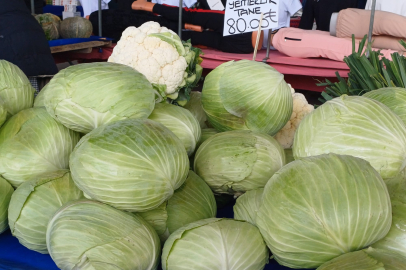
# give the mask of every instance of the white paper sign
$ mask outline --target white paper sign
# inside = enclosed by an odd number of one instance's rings
[[[263,13],[262,30],[274,28],[278,27],[278,10],[279,0],[228,0],[226,6],[223,36],[238,34],[255,31],[259,28],[259,24],[261,13]]]
[[[223,11],[225,8],[222,2],[220,1],[222,0],[207,0],[207,2],[211,10],[218,10]]]

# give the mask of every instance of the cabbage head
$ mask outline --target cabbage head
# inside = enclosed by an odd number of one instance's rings
[[[398,177],[397,175],[398,181],[393,184],[389,183],[388,188],[391,199],[392,207],[392,223],[391,228],[388,234],[382,239],[374,244],[373,247],[375,248],[387,250],[398,253],[406,257],[406,172],[402,171]]]
[[[189,162],[187,154],[181,142],[171,131],[161,124],[147,119],[142,120],[132,119],[127,119],[102,126],[94,130],[83,137],[71,155],[70,160],[70,166],[73,180],[84,193],[91,198],[113,206],[118,209],[136,212],[140,212],[154,209],[170,198],[173,194],[186,180],[189,170]]]
[[[256,223],[275,258],[280,264],[292,268],[315,268],[328,261],[340,255],[367,247],[384,237],[390,229],[392,218],[390,198],[385,184],[380,176],[367,161],[354,157],[331,154],[302,158],[286,165],[273,176],[265,187],[262,199],[262,204],[257,214]]]
[[[203,108],[211,125],[219,131],[240,130],[249,130],[266,133],[270,135],[275,135],[278,131],[284,127],[291,117],[293,108],[293,100],[290,88],[284,79],[283,75],[269,65],[263,63],[245,60],[241,60],[236,62],[232,61],[224,63],[209,73],[205,80],[202,92],[202,100]]]
[[[46,231],[49,220],[62,205],[72,200],[76,200],[83,197],[83,193],[77,188],[72,180],[68,170],[59,170],[61,171],[50,172],[30,181],[24,183],[17,188],[11,199],[9,209],[9,222],[11,233],[18,239],[21,244],[30,249],[44,254],[48,254],[46,243]]]
[[[56,264],[61,270],[89,270],[93,269],[114,270],[156,270],[159,262],[160,254],[160,242],[156,233],[150,225],[137,215],[119,210],[99,202],[87,200],[80,200],[68,203],[61,207],[51,219],[47,228],[46,241],[49,253]]]
[[[367,160],[381,175],[383,179],[395,177],[406,165],[406,127],[400,118],[387,107],[381,103],[365,97],[343,95],[343,96],[333,99],[320,106],[306,117],[304,118],[296,132],[293,147],[293,153],[295,158],[319,155],[328,153],[332,153],[355,156]]]
[[[235,204],[233,208],[234,212],[234,219],[246,221],[254,225],[256,224],[256,219],[257,213],[262,203],[262,196],[264,189],[261,188],[257,189],[248,191],[239,197],[237,199]]]
[[[3,125],[7,118],[7,111],[4,103],[0,98],[0,128]]]
[[[406,257],[397,254],[389,251],[371,248],[366,249],[345,254],[338,257],[320,266],[317,270],[397,270],[406,269]]]
[[[10,201],[12,195],[14,190],[10,184],[3,178],[0,177],[0,234],[6,230],[9,226],[8,225],[8,209]]]
[[[208,218],[212,218],[216,216],[217,210],[214,196],[211,190],[203,180],[192,171],[189,171],[188,177],[183,185],[175,191],[172,197],[157,208],[146,212],[139,213],[157,232],[163,242],[176,230],[192,222]]]
[[[406,89],[397,87],[392,87],[388,88],[383,88],[376,90],[370,91],[362,96],[373,99],[382,103],[385,105],[401,118],[404,123],[406,123]]]
[[[190,99],[186,105],[185,104],[184,108],[190,111],[193,115],[199,122],[201,129],[207,128],[207,123],[206,125],[207,118],[205,113],[203,109],[201,98],[202,95],[201,92],[195,91],[191,91],[190,95]]]
[[[196,153],[194,161],[194,170],[211,188],[216,193],[221,193],[239,196],[246,191],[264,187],[273,174],[285,165],[285,155],[282,146],[272,137],[266,134],[249,131],[236,131],[223,132],[213,136],[207,140],[201,145]]]
[[[162,124],[170,130],[180,139],[184,146],[188,154],[188,155],[192,155],[194,152],[201,135],[201,129],[199,123],[195,117],[187,110],[181,107],[170,104],[164,103],[158,103],[149,118],[154,121],[158,122]]]
[[[211,218],[191,223],[174,232],[168,239],[164,245],[162,257],[162,266],[163,270],[189,269],[198,270],[223,270],[227,269],[240,270],[262,270],[268,262],[269,252],[259,231],[256,227],[247,222],[228,219]]]
[[[22,111],[15,115],[2,126],[0,130],[0,175],[16,188],[24,182],[31,180],[44,173],[69,168],[69,157],[75,146],[79,140],[79,134],[67,128],[53,119],[44,108],[31,108]]]
[[[219,133],[216,129],[212,128],[205,128],[201,130],[201,136],[197,146],[197,148],[205,141],[211,137]]]
[[[155,102],[155,97],[153,88],[145,76],[130,67],[119,64],[104,62],[106,63],[95,63],[74,65],[64,69],[54,76],[45,89],[41,91],[43,96],[37,100],[35,106],[40,106],[44,104],[49,114],[58,121],[67,127],[78,132],[87,133],[99,126],[115,121],[130,118],[147,118],[153,110]]]
[[[18,113],[19,111],[30,108],[33,106],[34,95],[35,91],[30,82],[26,76],[20,68],[13,64],[5,60],[0,60],[0,98],[4,103],[5,108],[7,111],[9,117]]]

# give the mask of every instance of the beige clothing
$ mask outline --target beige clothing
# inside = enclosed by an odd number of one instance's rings
[[[374,39],[373,47],[380,49],[389,49],[399,51],[406,51],[404,47],[399,44],[399,40],[402,39],[406,41],[406,17],[388,12],[380,11],[376,11],[373,32],[373,41]],[[342,38],[352,38],[352,34],[354,34],[356,39],[361,39],[368,34],[370,21],[371,12],[367,10],[355,9],[346,9],[339,12],[337,20],[337,25],[336,29],[337,37]]]

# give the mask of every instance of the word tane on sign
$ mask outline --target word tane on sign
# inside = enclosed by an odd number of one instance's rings
[[[259,27],[259,23],[262,12],[264,14],[262,24],[261,26],[262,30],[276,28],[278,24],[278,10],[279,0],[231,0],[227,2],[225,16],[225,20],[223,34],[225,36],[256,31]]]

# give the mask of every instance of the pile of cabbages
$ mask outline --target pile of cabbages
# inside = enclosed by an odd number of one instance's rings
[[[244,60],[224,63],[209,73],[205,79],[202,92],[191,92],[189,101],[182,107],[157,99],[154,88],[144,75],[132,67],[111,62],[74,65],[59,71],[34,100],[34,90],[25,76],[15,65],[0,60],[0,233],[10,228],[12,234],[27,248],[50,255],[60,269],[144,270],[148,269],[187,270],[259,270],[264,268],[271,258],[290,268],[316,268],[321,270],[406,269],[406,117],[406,89],[388,88],[369,92],[366,97],[345,95],[331,100],[315,109],[302,94],[296,93],[285,81],[283,75],[267,64]],[[225,195],[235,198],[234,219],[216,218],[217,204]]]

